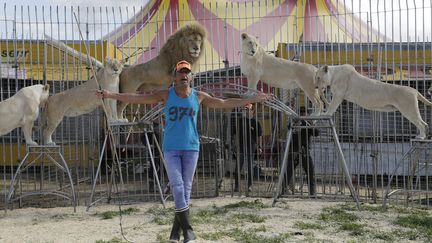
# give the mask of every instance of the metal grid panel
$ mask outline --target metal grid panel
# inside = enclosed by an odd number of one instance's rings
[[[53,94],[70,88],[90,78],[91,74],[85,58],[70,58],[65,53],[46,41],[46,35],[62,41],[85,55],[84,45],[88,45],[90,53],[102,61],[105,56],[130,57],[130,63],[147,61],[154,57],[174,30],[182,23],[198,21],[206,26],[213,49],[207,52],[199,67],[200,71],[195,77],[195,85],[223,82],[247,85],[239,70],[240,31],[259,35],[267,51],[301,62],[311,63],[317,66],[351,63],[364,75],[387,82],[414,87],[426,96],[426,91],[431,85],[431,47],[430,24],[431,6],[423,1],[411,3],[400,1],[392,1],[390,6],[387,1],[361,2],[369,5],[369,11],[351,11],[345,7],[346,1],[330,1],[337,14],[326,15],[314,14],[314,5],[320,1],[298,1],[294,5],[278,3],[274,1],[262,1],[247,3],[223,3],[215,1],[193,6],[180,6],[177,12],[170,8],[168,18],[164,20],[158,11],[155,17],[149,13],[139,16],[147,8],[117,8],[105,7],[95,8],[14,6],[12,19],[6,13],[6,6],[0,19],[1,33],[1,100],[8,98],[22,87],[38,83],[49,83]],[[417,129],[397,112],[382,113],[365,110],[354,104],[344,102],[334,116],[337,128],[348,165],[362,200],[371,201],[381,200],[391,172],[410,148],[410,141]],[[200,131],[203,136],[217,139],[203,145],[193,189],[193,197],[213,196],[218,193],[232,195],[233,165],[231,136],[227,128],[229,112],[203,108],[200,114]],[[103,123],[101,110],[75,118],[65,118],[55,132],[54,139],[64,147],[64,156],[72,171],[80,205],[84,204],[90,192],[89,185],[94,176],[103,137]],[[287,124],[285,115],[263,106],[258,106],[256,117],[264,127],[263,152],[258,154],[256,162],[261,168],[258,176],[253,178],[254,187],[251,194],[255,196],[271,196],[279,171],[281,149]],[[18,161],[23,158],[25,149],[20,130],[16,130],[1,137],[1,194],[6,196],[10,178]],[[312,142],[317,178],[324,178],[321,188],[329,187],[341,179],[339,168],[326,164],[334,161],[334,150],[323,140],[317,139]],[[142,194],[148,195],[149,178],[147,173],[136,173],[147,168],[133,166],[126,182],[128,190],[124,195],[141,200],[158,200],[151,197],[139,198]],[[298,112],[299,107],[306,104],[309,112],[313,109],[300,91],[283,91],[260,83],[259,88],[266,92],[272,92]],[[139,26],[143,22],[152,27],[124,45],[116,45],[127,40],[126,34],[115,40],[112,33],[119,30],[139,31]],[[127,110],[129,118],[145,113],[151,108],[133,106]],[[421,115],[428,124],[432,123],[431,108],[420,104]],[[293,188],[303,188],[302,170],[298,167]],[[85,40],[81,42],[72,13],[77,14]],[[34,137],[39,141],[42,122],[40,118],[36,123]],[[334,190],[317,189],[320,196],[335,195]],[[420,180],[428,182],[429,172],[425,169],[419,175]],[[26,176],[36,184],[35,174],[29,171]],[[351,38],[343,33],[360,33],[357,38]],[[282,19],[292,24],[281,25],[273,24]],[[98,184],[107,186],[106,178],[100,177]],[[133,55],[142,51],[147,54],[140,59]],[[149,46],[144,46],[154,35],[156,40]],[[245,183],[248,174],[244,171],[241,183]],[[143,153],[138,146],[133,149],[133,153]],[[250,23],[262,21],[257,29]],[[406,173],[398,170],[398,175],[405,179]],[[46,182],[60,180],[54,176]],[[350,6],[361,9],[351,1]],[[375,31],[384,35],[379,38]],[[409,16],[422,16],[413,19]]]

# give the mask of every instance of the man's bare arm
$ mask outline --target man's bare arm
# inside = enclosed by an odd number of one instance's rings
[[[146,94],[124,93],[118,93],[110,92],[106,90],[99,90],[95,92],[98,97],[101,98],[115,99],[126,103],[145,104],[152,104],[166,101],[168,95],[168,91],[166,90],[158,91],[152,94]]]
[[[231,108],[243,106],[247,104],[252,103],[263,102],[267,100],[271,97],[270,95],[262,93],[256,95],[249,98],[239,99],[241,98],[236,98],[222,99],[213,97],[208,94],[204,92],[199,92],[200,98],[203,105],[208,107],[211,108]]]

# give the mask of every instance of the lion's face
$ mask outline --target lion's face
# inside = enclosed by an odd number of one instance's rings
[[[183,37],[183,45],[188,48],[187,49],[191,57],[198,58],[201,52],[202,45],[203,43],[203,39],[201,35],[196,33],[195,33]]]
[[[314,84],[316,89],[323,90],[329,85],[330,85],[329,75],[328,70],[328,66],[325,66],[321,67],[317,70],[315,75]]]
[[[258,45],[257,40],[256,38],[245,33],[244,32],[241,36],[242,40],[242,52],[247,55],[253,56],[257,53]]]
[[[121,72],[123,68],[123,64],[118,60],[114,59],[107,59],[105,65],[105,72],[107,72],[112,75],[119,75]]]

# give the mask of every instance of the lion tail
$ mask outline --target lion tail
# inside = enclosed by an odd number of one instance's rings
[[[432,106],[432,102],[431,102],[427,99],[420,93],[417,91],[418,94],[417,97],[418,100],[423,102],[425,104],[429,106]]]

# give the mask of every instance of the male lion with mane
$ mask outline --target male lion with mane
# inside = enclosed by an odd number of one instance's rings
[[[315,88],[314,81],[314,76],[317,68],[310,64],[294,62],[273,56],[265,52],[265,51],[257,42],[256,38],[245,33],[241,34],[242,42],[242,52],[241,69],[242,73],[246,75],[248,82],[248,88],[255,89],[259,80],[260,80],[274,87],[285,89],[290,89],[301,88],[312,103],[316,110],[314,114],[319,114],[323,109],[323,103],[318,92]]]
[[[204,27],[197,23],[192,23],[182,27],[172,34],[161,49],[159,55],[148,62],[132,66],[124,69],[120,76],[120,93],[127,93],[136,92],[140,87],[140,90],[147,92],[156,90],[167,89],[172,82],[172,73],[176,63],[182,60],[188,61],[196,71],[197,66],[196,64],[203,55],[204,44],[204,40],[206,36],[206,31]],[[128,103],[118,102],[118,117],[123,119],[123,112]]]
[[[119,76],[124,65],[119,61],[114,59],[107,59],[104,68],[101,68],[96,74],[96,76],[80,85],[74,87],[51,96],[46,103],[44,113],[46,124],[43,134],[45,144],[52,145],[56,144],[52,140],[52,135],[56,128],[60,123],[64,116],[69,117],[74,117],[92,112],[93,110],[102,105],[101,99],[98,98],[94,93],[95,90],[99,89],[98,84],[104,89],[114,92],[118,92],[119,82]],[[116,122],[123,121],[117,118],[116,101],[112,99],[103,99],[107,115],[108,122]]]

